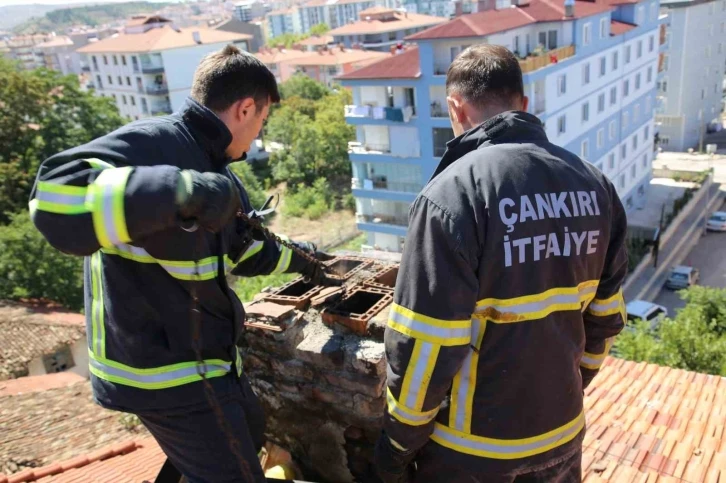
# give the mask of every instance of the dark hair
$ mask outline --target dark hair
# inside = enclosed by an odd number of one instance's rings
[[[447,95],[457,93],[467,102],[481,108],[492,105],[497,105],[506,108],[515,102],[522,99],[524,95],[522,73],[518,60],[511,51],[501,46],[489,44],[478,44],[470,47],[463,51],[452,63],[447,71],[446,88]]]
[[[264,107],[268,102],[276,103],[280,101],[280,97],[275,77],[263,63],[252,55],[239,49],[232,45],[228,45],[221,50],[208,54],[203,58],[195,71],[191,91],[191,97],[213,111],[220,112],[227,110],[234,103],[245,98],[253,98],[258,111]]]

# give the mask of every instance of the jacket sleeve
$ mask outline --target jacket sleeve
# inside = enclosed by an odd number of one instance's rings
[[[134,166],[116,159],[102,159],[93,157],[93,153],[76,148],[50,158],[41,165],[32,191],[29,205],[31,216],[35,225],[52,246],[65,253],[82,256],[90,255],[101,248],[135,241],[157,231],[170,227],[177,222],[176,192],[179,175],[179,168],[165,165],[149,166]],[[134,134],[128,132],[124,144],[133,143]]]
[[[471,247],[477,245],[471,237],[465,237],[461,232],[462,224],[457,224],[440,206],[420,195],[411,208],[409,227],[396,286],[394,300],[385,334],[385,346],[387,358],[387,407],[383,428],[394,446],[406,452],[418,451],[427,441],[433,430],[435,418],[454,378],[470,351],[472,327],[471,317],[475,308],[478,291],[477,262],[472,259]]]
[[[612,208],[611,213],[611,233],[603,268],[595,297],[588,305],[583,315],[585,332],[585,351],[581,360],[580,365],[584,389],[596,375],[614,342],[615,337],[624,327],[626,320],[625,302],[623,297],[622,286],[627,272],[628,258],[626,245],[627,225],[627,220],[624,208],[615,190],[611,187]]]

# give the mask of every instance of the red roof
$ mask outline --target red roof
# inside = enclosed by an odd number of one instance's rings
[[[412,47],[400,54],[394,55],[347,74],[338,77],[337,79],[342,80],[377,79],[412,79],[420,76],[420,70],[418,48]]]
[[[20,378],[0,381],[0,397],[38,392],[61,387],[69,386],[86,380],[82,375],[67,371],[42,375],[21,377]]]
[[[637,25],[619,21],[613,20],[611,22],[610,36],[614,36],[623,34],[637,27]]]
[[[539,22],[549,22],[575,19],[593,15],[611,10],[611,6],[603,2],[575,1],[574,17],[565,17],[564,4],[550,0],[531,0],[529,4],[502,9],[485,11],[468,15],[463,15],[445,23],[406,37],[407,40],[418,40],[485,36]]]

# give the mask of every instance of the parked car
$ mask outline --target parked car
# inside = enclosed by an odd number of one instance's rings
[[[715,211],[710,217],[707,222],[706,226],[707,230],[712,231],[726,231],[726,212],[722,211]]]
[[[626,304],[627,317],[629,324],[638,321],[649,321],[652,329],[663,319],[668,316],[668,312],[665,307],[643,300],[634,300]]]
[[[697,283],[700,275],[698,269],[688,266],[675,266],[671,271],[666,281],[665,286],[670,289],[676,290],[685,289]]]

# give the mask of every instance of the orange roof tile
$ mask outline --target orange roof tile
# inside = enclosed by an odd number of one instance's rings
[[[325,66],[350,64],[354,63],[362,66],[392,56],[388,53],[372,51],[365,51],[353,49],[346,49],[345,51],[335,48],[320,52],[313,52],[309,56],[300,57],[286,61],[287,64],[301,66],[316,66],[325,65]]]
[[[38,48],[51,47],[57,47],[73,45],[73,41],[69,37],[65,36],[58,36],[43,43],[41,43],[34,46]]]
[[[388,54],[388,58],[376,62],[350,73],[338,77],[339,80],[382,79],[410,79],[420,77],[419,57],[418,48],[413,47],[397,55]]]
[[[289,49],[265,48],[254,54],[260,61],[268,65],[291,60],[306,56],[317,55],[315,52],[303,51],[295,49]]]
[[[329,35],[322,36],[312,36],[298,42],[296,42],[300,45],[307,46],[320,46],[327,45],[333,42],[333,37]]]
[[[144,33],[130,34],[122,34],[92,43],[79,49],[79,53],[132,53],[158,51],[192,46],[197,45],[193,37],[193,32],[199,32],[202,44],[220,43],[251,39],[251,35],[197,27],[174,30],[171,26],[166,25],[162,27],[153,28]]]
[[[611,25],[610,36],[614,36],[623,34],[637,27],[637,25],[619,21],[611,20]]]
[[[395,12],[390,19],[383,20],[376,18],[369,20],[362,20],[339,27],[328,32],[328,35],[336,36],[362,34],[368,34],[388,32],[437,25],[447,22],[445,18],[412,13],[404,14],[399,12]]]
[[[68,371],[66,372],[54,373],[42,375],[22,377],[15,379],[0,381],[0,397],[24,394],[72,385],[87,380],[82,376]]]

